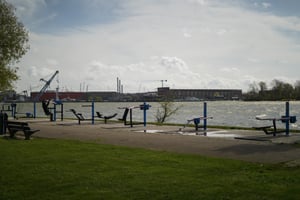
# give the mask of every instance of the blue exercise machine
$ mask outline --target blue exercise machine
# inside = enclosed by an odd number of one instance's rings
[[[263,130],[265,134],[273,134],[273,136],[276,136],[276,134],[281,133],[285,133],[286,136],[289,136],[290,128],[290,123],[296,123],[297,119],[296,116],[290,116],[290,106],[289,102],[286,102],[285,107],[285,115],[280,117],[281,118],[268,118],[256,117],[257,120],[263,120],[272,121],[272,125],[266,126],[256,127],[252,127],[258,130]],[[276,124],[277,121],[282,121],[280,122],[285,123],[285,129],[283,130],[278,130]]]
[[[119,107],[119,109],[125,109],[123,115],[123,117],[118,120],[123,121],[125,126],[127,125],[131,125],[129,126],[132,127],[134,126],[132,125],[143,124],[145,128],[146,127],[147,121],[147,110],[152,106],[144,102],[144,103],[138,106],[126,107]],[[143,110],[143,122],[133,122],[132,113],[133,111],[131,110],[139,108],[141,110]],[[128,113],[129,115],[129,124],[127,121]]]
[[[195,118],[187,120],[187,122],[184,126],[183,128],[185,128],[189,123],[193,122],[195,127],[195,128],[196,133],[199,129],[199,128],[203,128],[204,134],[205,135],[206,135],[207,125],[207,120],[209,119],[213,119],[213,117],[208,117],[207,114],[207,102],[204,102],[203,105],[203,116],[202,116]],[[200,126],[200,123],[202,119],[203,121],[203,126]],[[182,130],[181,128],[180,130]]]

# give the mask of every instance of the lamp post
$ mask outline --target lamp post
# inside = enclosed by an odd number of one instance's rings
[[[160,80],[162,84],[162,88],[163,86],[163,82],[167,82],[167,80]]]

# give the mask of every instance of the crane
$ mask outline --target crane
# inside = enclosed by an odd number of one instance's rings
[[[34,99],[35,103],[37,101],[39,101],[40,97],[44,94],[50,85],[52,81],[59,72],[58,69],[51,77],[49,80],[46,80],[42,78],[41,77],[40,81],[44,81],[45,83],[45,84],[42,88],[39,93]]]

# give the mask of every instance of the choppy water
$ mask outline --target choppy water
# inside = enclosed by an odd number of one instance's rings
[[[207,101],[207,115],[214,118],[208,121],[208,125],[216,125],[235,126],[246,127],[261,126],[272,123],[268,121],[259,121],[255,119],[256,116],[261,115],[268,117],[274,117],[278,118],[283,115],[285,115],[285,102],[255,102],[233,101]],[[203,116],[203,102],[175,102],[174,107],[181,106],[178,112],[169,118],[166,122],[184,124],[188,120],[196,117]],[[138,106],[143,103],[135,102],[95,102],[95,112],[98,111],[105,115],[110,115],[114,113],[118,113],[117,118],[121,118],[124,110],[118,107]],[[64,118],[75,118],[75,116],[68,110],[72,108],[81,113],[87,118],[91,118],[91,108],[82,106],[83,105],[91,105],[91,103],[85,102],[64,102]],[[147,122],[155,122],[155,117],[159,104],[154,102],[150,102],[151,107],[147,112]],[[33,113],[33,103],[17,103],[17,113],[26,113],[28,112]],[[300,101],[292,101],[290,104],[290,115],[294,115],[300,118]],[[143,121],[143,112],[139,109],[134,109],[133,114],[133,120],[138,121]],[[41,103],[37,103],[36,109],[37,109],[37,117],[45,117]],[[297,122],[295,124],[291,124],[291,129],[300,129]],[[284,127],[284,124],[278,123],[278,127]]]

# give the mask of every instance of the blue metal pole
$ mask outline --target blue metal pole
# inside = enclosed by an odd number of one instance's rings
[[[61,108],[61,121],[63,121],[63,103],[60,104]]]
[[[130,113],[130,127],[133,127],[132,114],[132,109],[134,108],[131,108],[129,109]]]
[[[92,124],[94,124],[94,99],[92,102],[92,112],[91,110],[92,114]]]
[[[143,107],[143,113],[144,115],[143,114],[144,118],[144,127],[146,127],[146,102],[144,102]]]
[[[33,114],[35,119],[36,117],[36,103],[35,101],[33,106],[34,108],[34,113]]]
[[[204,102],[203,114],[204,118],[204,128],[205,132],[207,128],[207,118],[206,120],[207,114],[207,104],[208,103]]]
[[[286,114],[285,115],[287,119],[286,120],[286,136],[290,135],[289,134],[289,123],[290,119],[288,118],[290,117],[289,114],[290,116],[289,111],[289,102],[286,102]]]
[[[53,112],[54,116],[53,117],[53,121],[56,121],[56,103],[54,103],[54,108]]]

